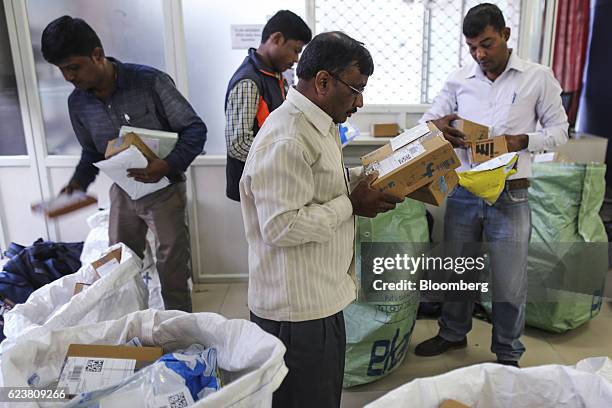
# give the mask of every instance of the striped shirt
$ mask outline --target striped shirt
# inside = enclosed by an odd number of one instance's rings
[[[243,216],[249,249],[249,278],[248,301],[250,310],[259,317],[277,321],[303,321],[328,317],[342,310],[355,299],[356,289],[354,278],[354,220],[347,179],[344,170],[337,126],[333,123],[332,118],[294,88],[290,88],[286,101],[268,117],[251,147],[240,184],[240,193]]]
[[[228,98],[226,112],[226,122],[225,133],[227,151],[229,156],[245,162],[254,138],[254,133],[253,128],[256,118],[260,96],[256,83],[249,79],[245,79],[238,82],[230,92]]]

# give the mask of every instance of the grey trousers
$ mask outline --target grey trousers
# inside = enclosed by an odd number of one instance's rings
[[[280,339],[286,347],[284,358],[285,363],[289,371],[279,388],[273,393],[272,408],[340,408],[345,362],[346,336],[343,312],[341,311],[331,316],[314,320],[295,322],[283,321],[279,322],[261,318],[250,312],[250,320],[264,330]]]
[[[109,221],[109,241],[111,245],[120,242],[124,243],[138,255],[143,258],[146,241],[147,229],[151,229],[156,239],[157,245],[155,249],[157,260],[156,266],[159,274],[163,298],[166,309],[175,309],[191,312],[192,308],[191,297],[187,281],[191,276],[190,243],[186,212],[186,187],[184,182],[179,182],[134,201],[117,185],[113,184],[110,190],[111,207]]]

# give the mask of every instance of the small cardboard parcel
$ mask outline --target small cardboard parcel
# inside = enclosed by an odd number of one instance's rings
[[[372,187],[391,194],[402,199],[422,187],[432,182],[438,177],[460,166],[460,162],[451,144],[443,137],[442,132],[431,123],[424,123],[407,130],[383,146],[361,158],[366,172],[378,171],[378,178],[372,183]]]

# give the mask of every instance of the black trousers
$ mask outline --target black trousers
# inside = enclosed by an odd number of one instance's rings
[[[273,395],[273,408],[340,408],[344,370],[346,343],[346,337],[343,312],[341,311],[331,316],[320,319],[300,322],[274,321],[261,318],[250,312],[250,319],[265,331],[279,338],[287,349],[284,358],[285,363],[289,371],[280,387]]]

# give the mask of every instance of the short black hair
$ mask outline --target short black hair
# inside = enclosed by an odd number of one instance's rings
[[[101,41],[96,33],[84,20],[65,15],[56,19],[47,25],[42,34],[41,43],[41,48],[44,59],[48,62],[54,64],[60,63],[70,57],[75,56],[90,56],[96,47],[102,48]]]
[[[490,3],[482,3],[470,9],[464,18],[462,30],[466,38],[472,38],[476,37],[484,31],[487,26],[492,26],[497,32],[501,32],[506,26],[505,20],[501,11],[498,6]]]
[[[309,42],[312,38],[312,32],[306,23],[296,14],[288,10],[280,10],[275,15],[270,18],[264,27],[262,34],[262,38],[261,42],[265,43],[273,33],[278,32],[282,33],[286,41],[292,40],[301,41],[305,44]]]
[[[373,60],[368,50],[364,47],[363,43],[359,42],[342,32],[336,31],[323,33],[316,35],[305,49],[300,58],[296,72],[299,79],[308,80],[314,78],[319,71],[323,70],[327,71],[332,75],[338,76],[356,62],[361,74],[369,76],[373,74],[374,68]]]

